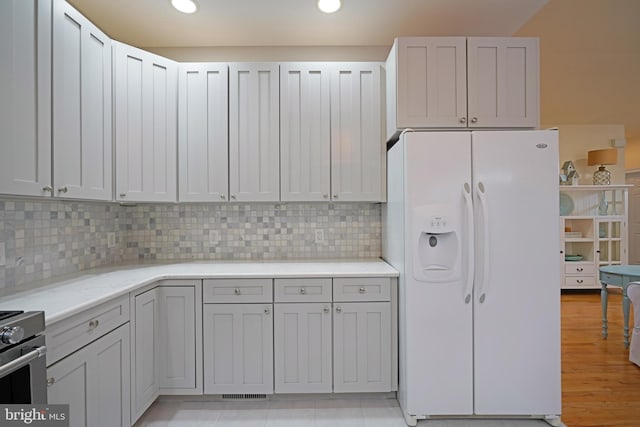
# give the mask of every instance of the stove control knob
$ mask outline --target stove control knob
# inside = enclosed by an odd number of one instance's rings
[[[16,344],[20,342],[24,337],[24,329],[18,325],[14,327],[5,327],[0,330],[0,341],[4,344]]]

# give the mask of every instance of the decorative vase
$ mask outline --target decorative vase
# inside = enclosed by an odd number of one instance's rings
[[[600,216],[604,216],[608,214],[608,202],[603,192],[601,196],[600,201],[598,207],[598,212]]]

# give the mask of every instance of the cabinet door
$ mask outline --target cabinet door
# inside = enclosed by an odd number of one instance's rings
[[[175,201],[177,184],[177,129],[177,63],[154,54],[117,42],[113,42],[114,49],[115,89],[116,198],[120,201]]]
[[[53,168],[54,195],[62,197],[108,200],[112,200],[111,71],[111,40],[102,32],[64,0],[55,0],[53,14]]]
[[[125,324],[92,344],[92,357],[95,357],[90,366],[90,379],[91,391],[88,409],[90,422],[86,425],[94,425],[100,427],[119,427],[130,426],[130,347],[129,324]]]
[[[331,170],[332,201],[382,201],[384,196],[384,180],[385,150],[382,127],[384,122],[382,114],[381,63],[338,63],[333,66],[331,86]]]
[[[332,358],[331,303],[282,303],[274,305],[275,382],[275,393],[332,393]]]
[[[125,324],[82,349],[68,356],[48,368],[47,375],[51,384],[48,388],[48,402],[52,404],[70,404],[70,426],[84,427],[89,425],[100,427],[121,427],[130,425],[130,381],[129,348],[129,325]]]
[[[132,354],[131,358],[134,371],[132,391],[132,423],[139,418],[157,397],[159,393],[159,366],[158,362],[159,346],[159,304],[157,287],[144,293],[134,296],[134,314]]]
[[[254,393],[269,394],[273,393],[273,339],[272,304],[204,304],[203,317],[204,383],[204,394],[241,393]]]
[[[397,54],[397,128],[413,127],[466,127],[467,115],[466,82],[466,39],[462,37],[407,37],[398,39]]]
[[[195,306],[195,292],[193,287],[163,287],[157,288],[159,311],[159,326],[157,330],[161,331],[160,338],[159,361],[160,371],[159,384],[160,388],[169,388],[192,389],[196,387],[196,339]]]
[[[468,90],[468,114],[470,127],[537,127],[539,107],[538,98],[539,77],[538,40],[534,38],[469,38],[467,44]]]
[[[0,193],[20,195],[50,195],[51,173],[51,2],[46,0],[2,0],[0,4],[0,93],[0,127],[2,134],[0,141]]]
[[[181,64],[179,76],[179,134],[178,138],[179,156],[179,200],[191,202],[215,202],[226,201],[228,196],[228,70],[227,64],[205,63],[201,64]]]
[[[236,63],[229,66],[229,145],[230,155],[229,159],[230,191],[232,201],[279,201],[279,109],[278,64]]]
[[[334,343],[334,392],[382,392],[391,390],[391,358],[390,305],[387,301],[377,303],[334,303],[333,335]]]
[[[49,404],[69,404],[70,411],[69,427],[85,427],[89,425],[90,421],[88,411],[91,385],[89,383],[90,358],[88,352],[83,349],[76,352],[59,361],[47,369],[48,385],[47,391]]]
[[[280,188],[282,201],[328,201],[330,192],[330,145],[331,141],[330,108],[330,67],[325,63],[289,63],[280,65],[280,111],[281,129],[280,148],[281,182]]]

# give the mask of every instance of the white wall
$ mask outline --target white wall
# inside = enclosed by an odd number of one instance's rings
[[[572,160],[580,176],[579,184],[593,184],[593,179],[592,174],[599,168],[596,166],[587,166],[587,152],[591,150],[611,148],[611,140],[616,139],[621,139],[625,137],[625,129],[623,125],[555,125],[559,130],[559,136],[560,166],[566,161]],[[618,149],[618,161],[616,165],[605,166],[612,174],[611,180],[612,184],[625,184],[625,156],[624,149]]]

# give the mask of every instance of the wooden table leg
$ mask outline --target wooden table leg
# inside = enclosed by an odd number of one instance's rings
[[[602,289],[601,292],[602,317],[602,335],[603,339],[607,339],[608,335],[607,307],[608,303],[608,294],[607,285],[605,282],[601,282]]]
[[[623,308],[624,330],[624,344],[625,348],[629,348],[630,343],[629,336],[629,321],[630,301],[627,294],[627,290],[628,280],[623,285],[622,289],[623,297]]]

